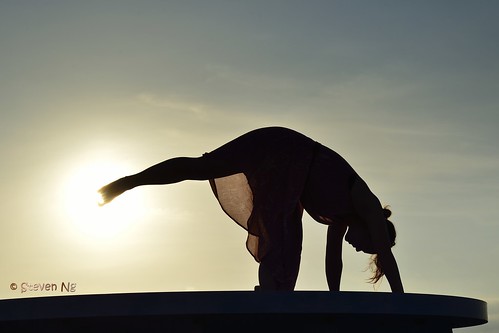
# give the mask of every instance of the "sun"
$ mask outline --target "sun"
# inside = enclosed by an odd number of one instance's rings
[[[75,232],[94,240],[114,238],[127,231],[142,218],[145,212],[143,197],[138,193],[133,191],[127,192],[120,196],[107,205],[100,206],[101,200],[98,189],[110,182],[129,173],[126,167],[116,162],[102,161],[92,161],[71,169],[63,186],[62,196],[65,218]]]

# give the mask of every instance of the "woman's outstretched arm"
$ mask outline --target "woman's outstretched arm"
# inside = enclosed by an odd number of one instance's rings
[[[342,250],[343,238],[345,234],[347,229],[347,225],[343,223],[338,223],[328,226],[327,238],[326,253],[326,275],[328,286],[330,291],[340,291],[340,284],[343,266],[342,259]]]
[[[108,203],[121,194],[126,191],[142,185],[163,185],[175,183],[187,180],[205,180],[227,176],[239,172],[229,166],[230,165],[221,161],[202,156],[197,158],[179,157],[170,159],[152,166],[139,173],[121,178],[101,188],[98,192],[101,194],[102,200],[101,204],[103,205]]]

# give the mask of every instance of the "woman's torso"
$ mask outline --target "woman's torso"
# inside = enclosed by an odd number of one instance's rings
[[[245,174],[252,189],[254,195],[273,201],[279,201],[276,196],[282,196],[287,202],[286,206],[290,206],[294,202],[301,205],[315,220],[321,223],[330,224],[339,219],[343,219],[353,214],[353,206],[351,201],[350,190],[353,183],[358,176],[352,167],[339,154],[306,136],[293,130],[281,127],[267,127],[251,131],[227,143],[207,155],[211,157],[220,159],[234,165],[234,169]]]

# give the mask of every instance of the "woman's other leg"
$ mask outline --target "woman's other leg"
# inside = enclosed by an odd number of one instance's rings
[[[303,234],[302,229],[302,222],[303,208],[298,204],[292,214],[286,218],[283,225],[272,232],[271,237],[271,248],[268,254],[262,260],[259,267],[259,290],[265,291],[269,290],[288,291],[293,291],[295,287],[298,275],[301,257],[302,243]]]
[[[152,166],[139,173],[129,176],[121,178],[101,188],[99,191],[102,197],[102,204],[106,204],[124,192],[138,186],[147,185],[163,185],[175,183],[187,180],[205,180],[223,177],[239,172],[229,164],[206,156],[195,158],[183,157],[172,158]]]

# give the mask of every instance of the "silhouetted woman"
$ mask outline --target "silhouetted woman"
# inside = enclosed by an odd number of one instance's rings
[[[328,225],[326,259],[326,273],[329,289],[333,291],[339,290],[342,267],[342,244],[343,238],[359,251],[373,254],[374,274],[371,281],[376,282],[385,274],[393,292],[404,292],[396,261],[390,248],[395,244],[395,229],[388,219],[390,211],[382,207],[378,199],[347,162],[334,151],[293,130],[279,127],[270,127],[255,130],[245,134],[211,152],[196,158],[179,157],[167,160],[136,174],[116,180],[100,189],[104,204],[126,191],[141,185],[162,185],[188,180],[209,180],[214,193],[224,211],[235,221],[248,231],[247,248],[259,264],[259,290],[294,290],[300,263],[302,243],[302,215],[304,209],[316,221]]]

